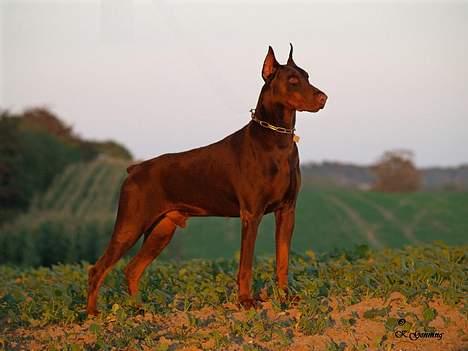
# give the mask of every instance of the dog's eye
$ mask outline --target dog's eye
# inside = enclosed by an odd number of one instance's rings
[[[294,85],[299,83],[299,79],[295,76],[293,76],[289,78],[288,81],[290,84]]]

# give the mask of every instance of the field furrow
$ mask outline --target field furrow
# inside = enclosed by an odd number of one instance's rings
[[[39,197],[38,206],[39,209],[57,209],[58,199],[70,190],[68,186],[74,178],[73,176],[76,171],[79,167],[79,164],[74,164],[69,166],[58,176],[54,179],[51,185],[45,194]],[[35,209],[33,206],[33,210]]]
[[[57,201],[53,206],[65,212],[70,212],[71,209],[76,200],[80,197],[83,185],[86,181],[90,175],[92,175],[95,171],[95,169],[99,167],[100,163],[96,161],[94,161],[88,164],[79,164],[71,175],[71,180],[68,184],[67,188],[62,191]]]
[[[424,214],[424,212],[418,212],[411,222],[406,222],[403,220],[398,218],[392,211],[392,210],[381,205],[378,202],[374,201],[367,196],[365,196],[366,194],[356,192],[355,195],[358,199],[368,206],[375,208],[381,215],[385,221],[389,222],[398,228],[399,230],[410,243],[415,244],[420,244],[420,241],[416,237],[413,229],[414,225]]]
[[[87,182],[85,183],[80,195],[80,201],[75,202],[75,206],[73,206],[73,211],[77,216],[81,216],[85,214],[90,209],[97,209],[95,205],[98,198],[107,196],[106,192],[101,192],[100,190],[102,186],[106,181],[106,177],[112,172],[111,168],[107,164],[102,163],[96,170],[94,174],[89,177]]]
[[[334,196],[330,196],[330,200],[337,206],[344,211],[352,223],[353,223],[359,228],[361,232],[365,233],[367,240],[372,247],[377,248],[381,248],[382,244],[377,239],[375,231],[375,227],[360,216],[360,214],[351,207],[341,200]]]

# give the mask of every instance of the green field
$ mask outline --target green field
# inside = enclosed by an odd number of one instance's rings
[[[387,194],[336,189],[320,189],[306,186],[301,189],[297,207],[296,224],[292,247],[297,252],[312,250],[320,252],[343,248],[348,248],[354,245],[365,244],[375,248],[388,247],[401,247],[405,245],[440,240],[450,244],[462,244],[468,242],[468,193],[443,192],[404,194]],[[239,236],[240,224],[238,219],[196,218],[190,220],[186,230],[180,230],[174,244],[178,247],[184,257],[218,257],[220,253],[229,255],[239,249]],[[257,242],[256,252],[260,254],[274,254],[274,219],[271,214],[263,218]]]
[[[468,193],[456,192],[424,192],[409,194],[388,194],[340,189],[324,189],[308,185],[302,187],[297,206],[296,227],[292,245],[293,250],[300,253],[308,251],[322,252],[365,244],[373,248],[392,247],[401,247],[408,244],[418,244],[440,240],[452,245],[468,243]],[[125,175],[126,162],[102,158],[89,163],[80,163],[72,165],[56,178],[46,193],[36,197],[29,212],[20,216],[0,229],[0,263],[12,263],[28,265],[49,265],[59,262],[76,262],[82,260],[93,262],[103,251],[111,235],[120,185]],[[186,229],[178,231],[163,257],[192,258],[232,258],[240,249],[240,224],[238,219],[216,218],[191,218]],[[274,254],[274,223],[272,215],[267,215],[263,219],[256,247],[256,254]]]

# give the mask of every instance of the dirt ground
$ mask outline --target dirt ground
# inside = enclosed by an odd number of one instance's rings
[[[420,305],[407,303],[401,294],[393,293],[388,300],[376,299],[368,299],[352,306],[340,306],[336,300],[332,300],[330,316],[336,323],[331,327],[327,327],[321,335],[303,335],[296,326],[300,316],[300,311],[294,308],[282,311],[275,310],[269,301],[261,304],[266,313],[267,318],[272,321],[290,321],[291,331],[283,343],[275,333],[270,340],[266,341],[247,333],[238,342],[230,338],[228,344],[219,345],[219,338],[230,335],[231,330],[226,320],[219,322],[219,309],[205,308],[190,313],[201,322],[194,326],[186,312],[178,312],[168,316],[147,313],[133,317],[130,322],[136,326],[144,321],[158,326],[157,331],[152,337],[154,344],[149,347],[147,343],[141,342],[141,350],[296,350],[328,350],[383,350],[408,351],[412,350],[429,351],[461,351],[468,350],[468,321],[459,311],[460,307],[448,306],[437,299],[428,304],[438,312],[430,324],[436,334],[432,335],[417,334],[418,330],[411,329],[403,336],[404,322],[401,316],[405,315],[406,323],[411,323],[411,316],[422,316],[424,307]],[[89,319],[83,323],[60,326],[52,325],[34,328],[22,328],[9,331],[0,339],[5,349],[22,350],[36,350],[51,349],[50,345],[58,343],[62,347],[66,345],[76,345],[74,349],[89,349],[96,343],[95,320]],[[224,304],[227,318],[241,322],[248,320],[248,312],[238,309],[234,304]],[[385,317],[365,318],[364,313],[374,308],[380,309],[389,305],[389,312]],[[108,317],[103,323],[103,333],[113,333],[116,321]],[[394,317],[399,321],[393,330],[386,329],[385,322],[390,317]],[[181,328],[186,332],[185,342],[174,341],[174,334],[180,333]],[[196,333],[205,337],[195,341],[190,337]],[[217,338],[213,337],[215,330]],[[115,346],[111,349],[119,350]],[[125,347],[130,350],[134,347]]]

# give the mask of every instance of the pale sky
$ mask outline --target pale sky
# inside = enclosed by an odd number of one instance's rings
[[[0,0],[0,107],[16,111],[33,106],[48,106],[85,138],[120,140],[140,160],[164,153],[186,150],[216,141],[244,126],[250,120],[249,109],[255,107],[262,84],[261,67],[269,45],[273,46],[280,64],[286,61],[290,41],[295,46],[295,62],[310,73],[311,82],[330,96],[326,108],[317,114],[298,113],[297,134],[301,136],[299,146],[301,161],[337,160],[365,164],[373,162],[385,149],[406,148],[414,151],[419,166],[468,164],[468,2],[393,2],[217,1],[132,1],[128,0],[82,1],[16,1]]]

